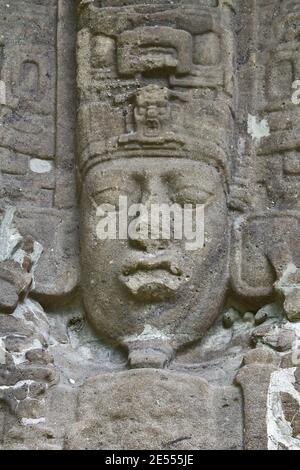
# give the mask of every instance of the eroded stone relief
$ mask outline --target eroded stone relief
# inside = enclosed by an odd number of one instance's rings
[[[0,228],[0,446],[5,449],[190,449],[299,449],[300,250],[299,241],[299,107],[292,102],[293,82],[299,78],[299,4],[290,0],[196,0],[184,1],[55,0],[46,2],[23,0],[21,9],[0,0],[0,84],[0,167],[1,171]],[[204,245],[190,252],[182,240],[133,238],[101,240],[97,237],[98,207],[103,204],[117,205],[121,195],[131,204],[204,204],[205,226]]]

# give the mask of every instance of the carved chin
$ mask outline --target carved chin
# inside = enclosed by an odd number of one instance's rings
[[[176,294],[183,282],[182,278],[173,275],[163,270],[156,270],[149,272],[144,272],[140,271],[128,276],[120,276],[120,281],[137,300],[148,301],[154,302],[164,300],[174,296]]]

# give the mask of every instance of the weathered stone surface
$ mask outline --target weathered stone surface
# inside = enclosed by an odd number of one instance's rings
[[[233,417],[236,412],[238,418],[240,411],[236,394],[220,390],[218,394],[210,387],[206,381],[199,378],[171,372],[150,369],[126,372],[95,377],[83,385],[79,394],[78,423],[70,428],[66,441],[66,449],[175,449],[197,449],[220,448],[222,445],[217,436],[219,432],[217,418],[222,416],[222,409],[229,407]],[[237,448],[241,447],[241,435],[235,434],[231,444]],[[233,429],[237,432],[238,428],[232,422],[229,432]]]
[[[291,426],[293,431],[292,436],[296,437],[300,435],[300,409],[299,402],[292,397],[292,396],[285,392],[284,391],[281,395],[281,399],[285,417],[288,422],[289,422]]]
[[[13,222],[17,228],[21,236],[26,237],[30,236],[40,248],[40,254],[38,259],[34,268],[34,283],[32,291],[39,298],[47,298],[51,297],[56,298],[67,296],[75,289],[78,283],[78,248],[77,246],[78,222],[74,214],[69,211],[52,209],[46,210],[20,209],[15,212]]]

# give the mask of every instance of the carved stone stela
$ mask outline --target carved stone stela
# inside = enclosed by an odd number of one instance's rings
[[[300,5],[298,0],[104,0],[21,0],[0,2],[0,449],[273,449],[300,449],[300,136],[300,107],[292,98],[300,72]],[[130,205],[200,206],[204,208],[204,241],[196,249],[188,250],[186,240],[136,237],[98,237],[99,206],[117,207],[122,197]],[[140,219],[140,224],[150,230],[149,220]],[[139,216],[131,213],[131,223]]]

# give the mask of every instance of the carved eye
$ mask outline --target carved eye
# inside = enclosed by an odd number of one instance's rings
[[[185,204],[199,205],[203,205],[207,204],[209,200],[213,195],[213,194],[201,189],[197,188],[189,187],[188,187],[177,190],[172,198],[174,202],[179,204],[183,206]]]

